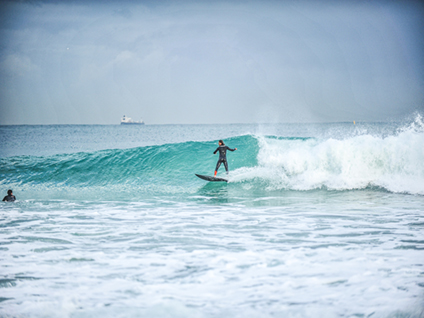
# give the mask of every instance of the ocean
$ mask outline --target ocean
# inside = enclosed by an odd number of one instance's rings
[[[424,120],[419,114],[409,121],[377,123],[178,125],[119,126],[115,125],[0,126],[0,189],[4,194],[11,188],[18,201],[0,204],[0,317],[7,317],[273,317],[424,317]],[[218,155],[213,154],[219,139],[238,151],[228,152],[229,182],[207,182],[196,177],[194,173],[213,175]],[[227,177],[222,164],[217,176]]]

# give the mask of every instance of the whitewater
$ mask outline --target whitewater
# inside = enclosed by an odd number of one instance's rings
[[[424,317],[424,122],[420,114],[408,121],[383,123],[186,125],[156,125],[134,126],[102,125],[0,126],[0,190],[5,196],[8,189],[13,189],[17,202],[0,204],[0,317]],[[212,175],[218,158],[213,154],[220,138],[237,151],[228,153],[229,183],[209,183],[196,177],[194,173]],[[217,176],[227,177],[222,165]]]

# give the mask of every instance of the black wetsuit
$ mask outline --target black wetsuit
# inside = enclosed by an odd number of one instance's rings
[[[220,145],[214,152],[215,155],[218,150],[219,152],[219,158],[216,167],[215,171],[219,171],[218,170],[220,166],[222,162],[223,163],[227,172],[228,172],[228,166],[226,156],[226,151],[228,150],[233,151],[236,149],[232,149],[225,145]]]
[[[16,200],[16,197],[13,195],[8,195],[4,197],[2,201],[12,202]]]

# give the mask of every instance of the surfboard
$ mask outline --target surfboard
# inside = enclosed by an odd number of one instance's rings
[[[224,182],[228,182],[228,180],[221,178],[214,177],[210,176],[201,175],[197,174],[194,174],[198,177],[204,180],[213,182],[217,182],[219,181]]]

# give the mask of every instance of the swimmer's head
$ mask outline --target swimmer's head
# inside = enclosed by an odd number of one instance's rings
[[[14,192],[10,189],[7,191],[8,195],[10,195]]]

